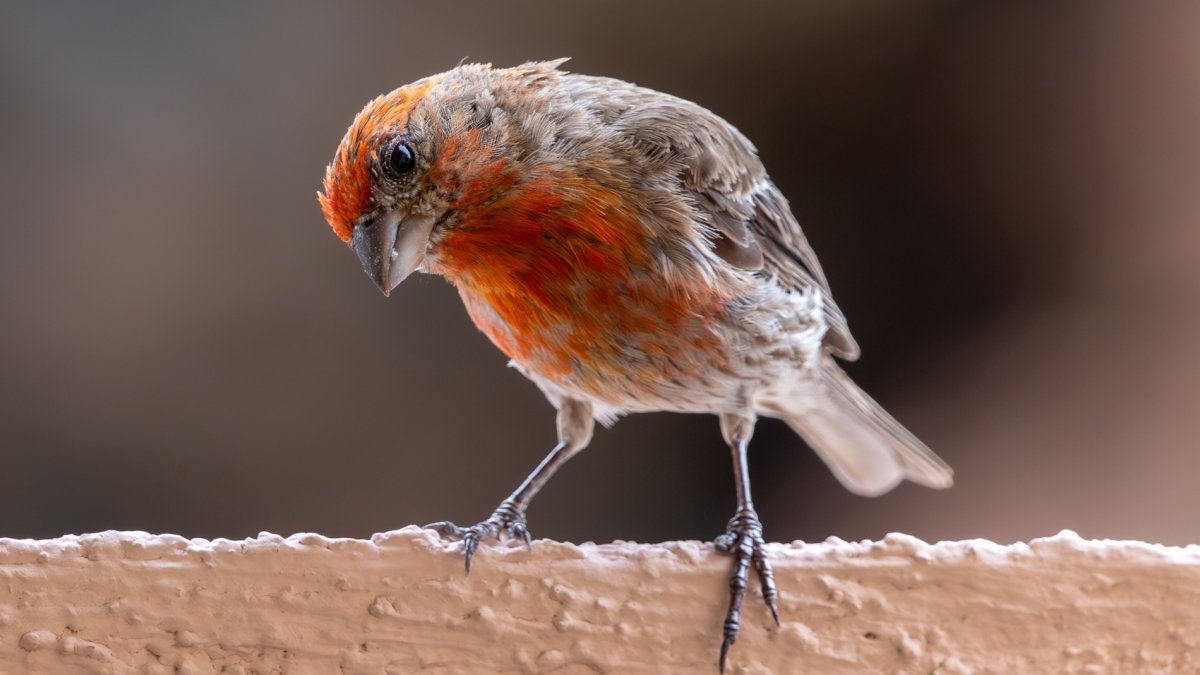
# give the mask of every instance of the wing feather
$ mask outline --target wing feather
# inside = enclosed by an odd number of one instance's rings
[[[610,79],[570,74],[567,86],[574,100],[587,102],[610,129],[616,129],[657,166],[671,167],[699,219],[718,235],[713,239],[714,252],[730,265],[776,278],[787,288],[802,293],[814,287],[821,288],[828,330],[824,341],[833,354],[850,361],[859,356],[859,347],[849,331],[844,315],[834,300],[827,280],[814,252],[782,193],[769,179],[752,143],[732,125],[699,105],[669,95]]]

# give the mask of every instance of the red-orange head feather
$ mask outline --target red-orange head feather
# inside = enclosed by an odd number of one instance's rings
[[[317,194],[326,219],[336,235],[346,243],[350,240],[354,223],[371,208],[373,189],[372,167],[380,139],[407,125],[411,111],[433,84],[431,79],[406,86],[374,99],[357,115],[341,142],[331,163],[327,166],[323,183],[323,191]]]

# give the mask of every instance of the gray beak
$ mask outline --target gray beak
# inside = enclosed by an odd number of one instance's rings
[[[428,216],[412,216],[402,213],[390,213],[371,221],[366,221],[354,227],[350,244],[366,273],[386,296],[402,281],[422,264],[435,219]]]

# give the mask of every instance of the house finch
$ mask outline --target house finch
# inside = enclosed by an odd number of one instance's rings
[[[456,287],[473,321],[556,406],[559,444],[487,520],[467,528],[443,521],[429,527],[463,540],[467,571],[479,542],[505,535],[530,541],[524,514],[531,500],[553,473],[590,441],[595,419],[607,425],[629,412],[668,411],[716,414],[733,457],[738,509],[715,547],[735,557],[719,664],[736,638],[751,566],[755,569],[765,601],[778,624],[777,595],[747,477],[747,448],[758,415],[781,418],[809,443],[846,487],[863,496],[885,493],[905,478],[936,489],[951,485],[951,469],[847,378],[832,357],[853,360],[860,354],[811,247],[777,187],[770,181],[751,143],[730,124],[698,105],[618,80],[566,73],[557,61],[503,69],[468,64],[397,89],[370,102],[356,117],[326,171],[320,202],[328,222],[385,295],[413,271],[440,274]]]

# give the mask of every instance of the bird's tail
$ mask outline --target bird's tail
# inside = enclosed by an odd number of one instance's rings
[[[928,487],[940,489],[952,486],[952,472],[949,466],[892,417],[859,387],[827,356],[821,370],[827,394],[822,404],[797,414],[785,416],[784,420],[812,447],[846,488],[860,495],[875,496],[885,493],[906,479]]]

